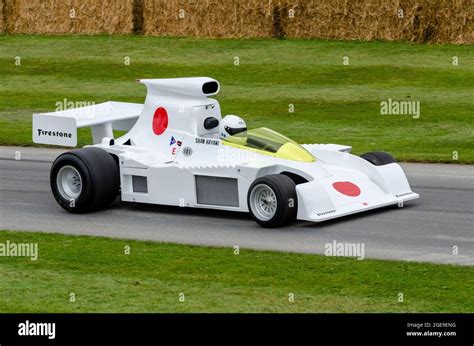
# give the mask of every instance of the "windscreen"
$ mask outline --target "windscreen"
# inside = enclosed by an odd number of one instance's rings
[[[307,161],[309,162],[314,161],[314,157],[305,149],[294,141],[270,129],[263,127],[242,132],[226,138],[225,141],[234,144],[241,148],[252,149],[262,151],[273,156],[298,161]]]

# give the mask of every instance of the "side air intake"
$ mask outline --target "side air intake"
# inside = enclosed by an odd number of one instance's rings
[[[197,204],[208,205],[215,205],[235,207],[239,207],[238,186],[237,179],[220,177],[206,176],[200,176],[195,176],[197,200]]]

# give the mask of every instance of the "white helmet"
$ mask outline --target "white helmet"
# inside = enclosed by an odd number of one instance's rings
[[[220,139],[228,139],[228,137],[247,131],[246,123],[243,119],[238,116],[234,115],[226,115],[220,123],[219,127]]]

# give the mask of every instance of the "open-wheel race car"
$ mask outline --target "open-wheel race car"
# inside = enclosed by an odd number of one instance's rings
[[[77,143],[77,128],[91,127],[93,144],[61,154],[53,163],[50,175],[52,193],[59,205],[68,211],[78,213],[91,212],[108,206],[120,195],[122,201],[143,203],[249,212],[257,223],[265,227],[277,227],[295,219],[319,222],[415,199],[420,196],[413,192],[402,169],[390,154],[383,152],[373,152],[358,156],[350,154],[351,146],[331,144],[300,144],[268,128],[247,129],[245,121],[234,115],[222,117],[218,101],[208,97],[218,94],[220,86],[216,80],[204,77],[197,78],[145,79],[137,81],[147,86],[147,96],[144,104],[110,102],[68,110],[33,115],[33,139],[35,143],[75,147]],[[118,138],[114,138],[114,130],[129,131]]]

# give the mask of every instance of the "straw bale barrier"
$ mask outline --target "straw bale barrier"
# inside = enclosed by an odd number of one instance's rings
[[[281,4],[280,14],[285,36],[299,38],[321,38],[351,40],[372,40],[376,39],[391,40],[400,40],[424,43],[428,42],[437,43],[474,43],[474,3],[470,0],[398,0],[388,1],[376,0],[362,1],[340,0],[323,1],[311,0],[288,0]],[[293,19],[289,14],[292,9]]]
[[[9,33],[80,33],[139,34],[165,36],[187,36],[241,38],[245,37],[310,38],[353,40],[400,40],[424,43],[474,43],[474,2],[469,0],[289,0],[0,0],[0,28]],[[71,10],[75,10],[75,17],[71,18]]]
[[[273,37],[272,15],[273,3],[267,0],[247,0],[243,1],[233,0],[170,0],[144,0],[144,34],[157,35],[225,37]]]
[[[33,33],[52,34],[75,33],[95,34],[99,33],[120,34],[126,34],[131,32],[132,28],[132,3],[128,0],[8,0],[2,0],[3,5],[7,10],[2,21],[7,21],[4,26],[6,33]]]

